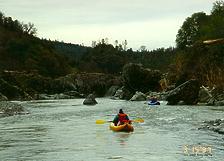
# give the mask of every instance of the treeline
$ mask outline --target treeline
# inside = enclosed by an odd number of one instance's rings
[[[114,74],[119,74],[122,70],[123,66],[128,63],[136,63],[141,64],[146,67],[153,69],[157,69],[166,72],[168,68],[166,67],[174,60],[175,54],[175,48],[171,48],[171,47],[167,49],[162,48],[150,51],[145,50],[139,51],[134,51],[131,49],[125,49],[126,46],[122,47],[122,45],[114,45],[106,43],[105,42],[103,38],[102,41],[96,44],[95,47],[89,49],[81,58],[78,64],[76,64],[79,69],[79,70],[83,70],[89,72],[100,72]]]
[[[179,30],[176,38],[177,50],[177,55],[174,63],[170,71],[170,76],[174,82],[180,83],[186,81],[187,79],[194,78],[200,80],[201,84],[212,87],[217,86],[224,88],[224,40],[224,1],[216,1],[213,5],[210,15],[207,15],[203,12],[194,13],[191,17],[186,18],[182,26]]]

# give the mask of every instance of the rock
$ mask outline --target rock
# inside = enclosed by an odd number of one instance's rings
[[[211,92],[208,90],[209,89],[203,86],[201,88],[200,86],[199,95],[199,102],[201,103],[205,103],[209,102],[209,101],[212,97]]]
[[[222,87],[218,87],[220,88],[215,88],[211,91],[212,95],[212,99],[211,97],[207,104],[209,106],[224,106],[224,91]]]
[[[7,97],[0,93],[0,101],[7,101],[9,99]]]
[[[134,96],[129,100],[132,101],[145,101],[146,99],[146,95],[144,93],[140,92],[137,91],[135,94],[136,95],[132,95]]]
[[[66,95],[67,95],[74,99],[75,98],[84,98],[85,97],[84,94],[80,94],[79,92],[75,91],[70,91],[62,93]]]
[[[123,89],[122,88],[118,89],[114,95],[115,100],[117,98],[118,99],[122,99],[124,94],[123,91]]]
[[[12,85],[4,80],[2,79],[0,79],[0,92],[10,100],[31,100],[32,98],[32,97],[20,88],[18,86]]]
[[[116,92],[113,98],[116,99],[121,99],[130,100],[133,95],[134,94],[130,91],[124,86],[122,87],[116,91]]]
[[[211,97],[213,98],[210,98],[206,105],[209,106],[214,106],[215,104],[215,100],[216,102],[215,98]]]
[[[224,100],[222,101],[217,101],[215,102],[215,106],[224,106]]]
[[[150,90],[155,91],[159,90],[161,88],[160,85],[161,76],[162,76],[161,72],[157,70],[154,70],[143,68],[143,66],[138,64],[128,63],[130,64],[126,64],[123,68],[122,75],[122,77],[124,81],[124,85],[127,89],[133,93],[136,91],[139,91],[145,93]]]
[[[114,85],[120,86],[121,84],[121,78],[113,75],[100,73],[78,73],[77,75],[76,73],[75,79],[74,77],[76,84],[75,82],[78,91],[81,93],[87,94],[88,93],[93,93],[97,96],[101,97],[105,96],[106,93],[109,88]]]
[[[108,90],[105,95],[106,97],[110,96],[114,96],[116,92],[119,88],[119,86],[111,86]]]
[[[34,97],[34,99],[39,100],[50,100],[54,98],[50,95],[46,94],[36,94]]]
[[[77,93],[79,92],[74,91],[70,91],[68,92],[57,94],[50,95],[48,94],[36,94],[34,98],[37,100],[47,100],[62,99],[71,99],[80,98],[84,98],[84,95],[82,94]]]
[[[25,111],[24,107],[17,103],[5,101],[1,101],[0,104],[0,116],[2,117],[16,115],[27,114],[30,112]]]
[[[96,102],[95,97],[93,94],[89,94],[85,100],[84,100],[83,104],[86,105],[93,105],[97,104],[97,100]]]
[[[72,98],[83,98],[83,95],[79,93],[87,94],[90,93],[94,93],[98,96],[104,96],[106,92],[110,87],[114,85],[121,86],[121,81],[120,77],[108,74],[98,73],[74,73],[61,77],[57,78],[53,78],[47,77],[41,75],[36,72],[29,72],[23,71],[25,72],[11,71],[5,71],[0,74],[0,86],[5,87],[5,84],[7,84],[7,90],[4,90],[4,88],[0,88],[0,93],[8,97],[9,100],[17,100],[18,97],[23,98],[17,93],[23,92],[35,98],[39,98],[38,94],[44,93],[48,95],[51,95],[63,93],[70,96]],[[13,92],[16,91],[20,90],[20,92]],[[78,91],[76,92],[71,92],[69,91]],[[44,96],[46,100],[48,98]],[[51,98],[53,96],[50,96],[50,100]]]
[[[148,99],[152,96],[156,97],[157,99],[161,101],[164,100],[165,101],[169,93],[167,92],[150,92],[152,91],[146,93]]]
[[[53,99],[71,99],[71,96],[65,95],[67,94],[59,93],[61,94],[57,94],[53,95]]]
[[[200,89],[199,82],[196,80],[194,80],[192,79],[175,88],[174,90],[170,91],[166,99],[169,102],[166,104],[171,105],[177,105],[179,101],[183,101],[185,105],[192,105],[197,104],[198,100],[198,96],[199,90]]]
[[[74,75],[72,74],[67,75],[56,79],[54,80],[58,82],[56,83],[61,87],[63,88],[63,91],[76,91],[77,89],[76,84],[75,86]]]
[[[222,119],[215,119],[217,120],[204,121],[202,126],[198,128],[199,130],[203,129],[204,130],[210,130],[216,132],[220,134],[224,134],[224,120]]]

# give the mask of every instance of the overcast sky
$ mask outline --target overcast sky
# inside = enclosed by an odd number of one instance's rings
[[[6,16],[10,16],[26,23],[33,22],[38,30],[38,37],[61,41],[87,45],[91,45],[92,40],[98,40],[107,37],[112,45],[116,39],[121,43],[122,41],[127,40],[128,42],[128,48],[138,49],[142,45],[146,45],[148,50],[163,47],[175,46],[175,39],[178,30],[186,18],[192,15],[193,13],[203,11],[208,14],[209,14],[212,8],[214,0],[134,0],[34,0],[0,0],[0,9]]]

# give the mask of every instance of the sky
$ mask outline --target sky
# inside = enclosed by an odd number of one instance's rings
[[[11,17],[25,23],[32,22],[37,29],[37,37],[77,44],[83,44],[86,46],[91,46],[92,41],[97,41],[104,38],[108,38],[110,44],[114,44],[116,39],[120,43],[125,40],[128,42],[127,47],[136,50],[143,45],[149,50],[163,47],[166,48],[175,46],[175,41],[178,30],[181,26],[186,18],[191,16],[194,13],[203,11],[209,15],[213,5],[216,0],[134,0],[0,0],[0,11],[4,13],[6,17]]]

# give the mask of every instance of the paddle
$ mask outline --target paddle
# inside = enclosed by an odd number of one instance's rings
[[[110,122],[111,122],[113,121],[100,120],[96,120],[96,124],[102,124]]]
[[[96,120],[96,124],[102,124],[110,122],[111,122],[113,121],[100,120]],[[137,119],[131,120],[129,121],[134,122],[143,123],[144,121],[144,119],[138,118]]]

